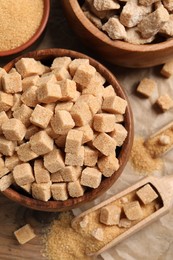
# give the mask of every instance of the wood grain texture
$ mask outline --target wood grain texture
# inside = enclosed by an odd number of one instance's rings
[[[120,167],[111,177],[103,179],[99,187],[95,189],[88,189],[84,194],[84,195],[78,198],[71,198],[65,201],[51,201],[45,202],[34,199],[19,192],[11,188],[8,189],[3,192],[4,195],[13,200],[20,203],[20,204],[33,209],[44,211],[51,211],[49,212],[58,211],[62,211],[71,209],[79,206],[85,203],[93,200],[104,193],[106,191],[113,185],[121,174],[129,158],[131,149],[132,148],[134,131],[133,126],[133,118],[132,113],[128,99],[123,89],[113,74],[100,63],[93,59],[81,53],[74,51],[63,49],[48,49],[44,50],[35,51],[19,57],[10,62],[4,66],[4,70],[8,71],[13,67],[16,61],[22,57],[31,57],[37,60],[41,60],[45,65],[50,64],[55,57],[68,56],[72,58],[86,58],[90,60],[90,64],[94,66],[98,72],[100,72],[102,76],[104,76],[108,85],[112,85],[114,88],[117,95],[127,100],[128,104],[126,111],[124,115],[124,125],[128,133],[128,135],[123,145],[120,149],[117,155],[119,160]]]
[[[140,68],[149,67],[164,63],[172,58],[173,58],[173,39],[170,38],[169,40],[159,43],[151,44],[140,45],[136,45],[117,40],[115,41],[111,40],[106,34],[101,31],[88,20],[83,13],[80,7],[78,0],[62,0],[62,4],[65,12],[65,14],[70,26],[83,43],[85,45],[96,53],[102,58],[111,63],[125,67],[129,67]]]

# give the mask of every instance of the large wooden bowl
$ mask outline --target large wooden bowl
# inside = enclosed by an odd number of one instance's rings
[[[154,66],[157,65],[162,64],[173,58],[173,39],[168,40],[160,43],[141,45],[137,45],[118,40],[113,41],[103,32],[101,31],[88,20],[81,9],[80,4],[83,1],[75,0],[62,0],[62,4],[64,9],[67,20],[68,20],[69,24],[77,35],[86,46],[93,50],[97,55],[111,63],[122,66],[127,67],[141,68]]]
[[[96,198],[102,194],[112,186],[118,178],[122,172],[128,160],[130,153],[133,141],[133,119],[131,110],[129,102],[127,97],[124,91],[113,74],[97,61],[83,54],[74,51],[62,49],[49,49],[45,50],[42,50],[31,52],[25,55],[23,55],[15,59],[10,62],[3,68],[8,72],[21,57],[31,57],[41,61],[46,65],[50,65],[52,61],[55,57],[68,56],[72,58],[88,58],[91,64],[105,77],[108,84],[112,84],[118,96],[122,97],[122,98],[127,100],[128,104],[125,115],[124,121],[124,125],[128,132],[128,135],[123,145],[118,152],[118,156],[120,167],[111,177],[103,179],[99,187],[95,189],[90,189],[85,192],[84,195],[78,198],[70,198],[64,202],[60,201],[55,201],[51,200],[47,202],[42,201],[34,199],[25,193],[25,194],[13,187],[7,189],[2,193],[8,198],[25,206],[36,210],[45,211],[61,211],[71,209],[79,206]]]

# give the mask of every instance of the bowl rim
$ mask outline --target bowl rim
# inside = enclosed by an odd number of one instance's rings
[[[139,53],[145,52],[149,52],[158,51],[172,47],[173,43],[173,38],[171,37],[169,38],[165,41],[159,43],[155,43],[141,44],[143,45],[138,44],[134,44],[119,40],[112,40],[103,32],[94,25],[93,24],[84,14],[84,13],[81,8],[78,0],[69,0],[69,4],[74,13],[78,19],[85,28],[87,30],[92,34],[92,36],[97,38],[101,41],[107,44],[120,49],[129,51],[130,52],[141,52]],[[61,1],[65,1],[67,0],[63,0]]]
[[[91,65],[93,65],[106,79],[108,83],[113,85],[118,95],[126,100],[128,104],[125,114],[124,125],[128,132],[128,135],[120,151],[119,158],[120,167],[112,176],[103,180],[98,188],[89,190],[89,192],[84,193],[84,195],[80,197],[76,198],[70,198],[65,201],[59,201],[51,200],[47,202],[37,200],[31,197],[28,197],[18,192],[11,188],[11,187],[2,192],[5,196],[14,201],[19,203],[24,206],[37,210],[44,211],[49,211],[51,212],[68,210],[73,208],[78,207],[85,202],[86,203],[90,201],[95,199],[100,196],[114,184],[118,178],[122,173],[125,166],[129,158],[133,142],[134,131],[133,118],[131,107],[127,96],[125,92],[120,84],[117,80],[115,76],[104,66],[99,62],[92,58],[82,53],[70,50],[64,49],[46,49],[30,52],[20,56],[14,59],[10,62],[5,65],[4,68],[7,72],[12,68],[17,61],[23,57],[31,57],[37,60],[53,59],[56,57],[68,56],[72,58],[85,58],[89,59]],[[106,187],[104,185],[106,182]]]
[[[11,55],[21,52],[29,47],[40,37],[44,30],[47,24],[50,12],[50,0],[43,0],[43,8],[44,6],[43,14],[40,25],[39,26],[34,34],[28,41],[21,45],[13,49],[8,50],[4,51],[0,51],[0,57],[10,56]]]

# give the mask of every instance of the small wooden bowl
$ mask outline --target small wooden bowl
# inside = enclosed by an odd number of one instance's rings
[[[84,195],[78,198],[70,198],[65,201],[55,201],[51,200],[47,202],[40,201],[35,199],[30,196],[19,191],[14,187],[6,189],[3,193],[4,195],[12,200],[17,202],[24,206],[37,210],[44,211],[51,211],[49,212],[68,210],[79,206],[85,203],[93,200],[102,194],[111,187],[118,178],[122,172],[128,160],[132,146],[133,140],[133,119],[131,110],[129,102],[127,97],[125,93],[120,85],[114,75],[101,64],[95,60],[81,53],[69,50],[63,49],[49,49],[45,50],[40,50],[28,53],[17,58],[8,63],[4,68],[8,72],[21,57],[31,57],[41,61],[44,65],[50,65],[54,58],[57,57],[68,56],[72,58],[89,58],[90,64],[94,66],[98,72],[106,78],[107,83],[112,85],[116,91],[117,95],[127,100],[128,104],[125,115],[124,120],[124,125],[128,132],[128,135],[122,147],[120,148],[118,156],[120,167],[111,177],[103,179],[99,187],[95,189],[88,189],[84,194]]]
[[[33,36],[26,42],[18,47],[10,50],[4,51],[0,51],[0,57],[3,57],[13,55],[19,53],[20,53],[30,47],[35,43],[37,42],[37,41],[41,36],[44,31],[48,21],[50,10],[50,0],[43,0],[44,6],[43,14],[41,22],[37,30]]]
[[[173,38],[166,41],[159,43],[140,45],[131,44],[123,41],[118,40],[114,41],[109,38],[105,33],[101,31],[88,20],[85,16],[80,6],[79,2],[83,2],[78,0],[73,0],[65,1],[67,0],[62,0],[62,4],[68,21],[73,30],[85,45],[90,48],[101,58],[105,59],[111,63],[125,67],[140,68],[149,67],[157,65],[162,64],[173,58]]]

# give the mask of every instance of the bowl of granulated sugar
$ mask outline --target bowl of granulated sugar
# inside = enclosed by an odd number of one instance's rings
[[[5,1],[7,0],[1,0],[0,5],[0,57],[7,56],[22,52],[24,50],[30,47],[39,39],[43,32],[46,26],[49,17],[50,7],[50,0],[36,0],[32,1],[28,0],[17,0],[15,1],[11,0]]]

